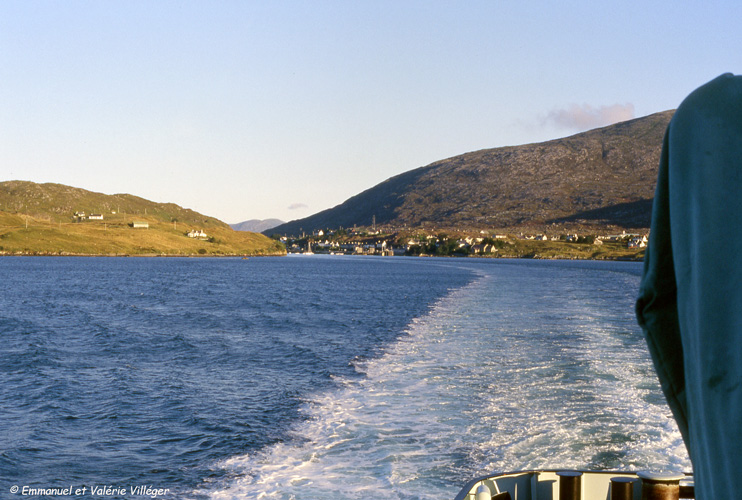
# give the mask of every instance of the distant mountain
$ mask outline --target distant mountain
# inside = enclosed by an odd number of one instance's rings
[[[626,228],[648,228],[663,136],[674,110],[659,113],[547,142],[483,150],[452,157],[396,176],[349,199],[342,204],[309,217],[287,223],[271,229],[271,233],[298,235],[301,230],[308,232],[318,229],[372,225],[374,218],[376,224],[405,228],[428,227],[447,228],[532,229],[593,227],[611,225]]]
[[[241,223],[230,224],[231,228],[237,231],[248,231],[261,233],[276,227],[284,223],[285,222],[278,219],[267,219],[263,220],[255,219],[239,222]]]

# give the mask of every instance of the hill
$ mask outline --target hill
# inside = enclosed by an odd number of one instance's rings
[[[560,231],[567,230],[594,230],[611,226],[627,229],[649,228],[652,201],[664,132],[674,112],[667,111],[547,142],[483,150],[459,155],[398,175],[349,199],[340,205],[303,219],[290,222],[272,229],[270,233],[298,235],[301,227],[305,232],[320,229],[371,225],[374,219],[377,224],[399,229],[424,227],[472,229]]]
[[[266,219],[264,220],[254,219],[249,220],[234,224],[230,224],[231,228],[237,231],[241,231],[264,232],[285,223],[284,221],[277,219]]]
[[[270,255],[285,254],[285,248],[261,234],[234,231],[225,222],[170,203],[158,203],[128,194],[107,195],[58,184],[40,184],[24,181],[0,182],[0,254],[105,255]],[[188,237],[190,231],[198,231],[198,237]]]

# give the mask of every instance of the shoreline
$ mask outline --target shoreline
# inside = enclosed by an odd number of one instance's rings
[[[146,253],[137,254],[127,253],[81,253],[59,252],[4,252],[0,251],[0,258],[5,257],[88,257],[131,258],[143,257],[152,258],[171,258],[175,257],[190,258],[241,258],[264,257],[279,257],[286,256],[286,253],[270,253],[248,254],[180,254]]]
[[[306,255],[302,253],[293,253],[289,252],[245,254],[200,254],[196,253],[186,254],[152,253],[83,253],[61,252],[36,252],[30,251],[14,252],[0,251],[0,258],[7,257],[96,257],[119,258],[236,258],[245,259],[255,257],[285,257],[289,255]],[[376,255],[360,255],[348,254],[334,255],[327,253],[316,253],[311,255],[316,255],[332,257],[337,256],[348,256],[378,258],[440,258],[463,259],[488,259],[574,260],[613,261],[644,262],[644,256],[643,252],[635,256],[625,255],[604,255],[590,256],[559,254],[550,255],[532,254],[534,253],[502,255],[493,254],[489,255],[431,255],[427,254],[386,256]]]

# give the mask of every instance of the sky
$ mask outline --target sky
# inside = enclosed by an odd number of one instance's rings
[[[393,176],[445,158],[480,149],[544,141],[676,107],[694,89],[724,72],[742,73],[742,2],[732,0],[685,1],[481,0],[201,1],[69,1],[1,0],[0,5],[0,179],[64,184],[106,194],[129,193],[157,202],[172,202],[232,224],[251,219],[297,220],[333,206]]]

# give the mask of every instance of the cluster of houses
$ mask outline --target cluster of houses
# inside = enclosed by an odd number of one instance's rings
[[[648,239],[647,235],[642,235],[640,236],[636,236],[631,239],[628,243],[628,248],[646,248],[648,243]]]
[[[405,251],[404,247],[393,248],[391,244],[385,240],[371,243],[367,242],[352,242],[340,243],[332,241],[328,239],[312,242],[310,247],[293,242],[289,242],[287,238],[280,238],[287,246],[288,253],[323,253],[334,254],[357,255],[379,255],[383,256],[404,255]]]
[[[91,221],[100,221],[104,220],[104,215],[101,213],[93,213],[87,214],[83,211],[76,211],[73,216],[73,220],[77,222],[81,222],[86,220]],[[148,222],[134,221],[129,224],[132,228],[149,228]],[[118,212],[112,210],[110,214],[114,215]]]
[[[628,248],[646,248],[648,241],[648,234],[636,234],[626,233],[625,231],[620,234],[604,236],[598,236],[596,240],[617,242],[626,240]]]
[[[439,237],[429,235],[420,240],[412,238],[402,244],[393,245],[391,241],[383,239],[372,241],[351,241],[339,243],[328,238],[313,241],[308,251],[306,245],[292,241],[285,237],[281,238],[290,253],[321,253],[355,255],[378,255],[382,256],[407,255],[414,253],[416,247],[428,246],[440,243]],[[481,243],[486,239],[466,237],[456,240],[455,247],[459,249],[467,249],[469,253],[480,254],[492,253],[496,251],[495,245]],[[314,236],[324,236],[324,231],[317,231]],[[506,239],[507,235],[497,235],[497,239]]]
[[[72,217],[78,221],[78,222],[84,220],[103,220],[103,215],[101,214],[87,214],[83,211],[78,211],[74,213],[74,217]]]
[[[624,232],[620,234],[606,235],[600,235],[595,237],[592,243],[596,245],[602,245],[604,241],[615,242],[627,242],[627,248],[646,248],[648,241],[648,235],[633,234]],[[549,241],[559,241],[563,239],[568,242],[576,243],[585,241],[585,237],[577,234],[568,234],[564,237],[556,236],[548,237],[542,234],[523,236],[523,239]]]
[[[428,249],[445,243],[454,252],[473,254],[490,254],[498,252],[497,240],[519,239],[541,241],[561,241],[587,243],[601,245],[605,242],[626,242],[627,248],[646,248],[648,239],[647,235],[623,233],[619,234],[590,237],[580,236],[576,234],[570,234],[558,236],[548,236],[544,234],[510,236],[503,234],[490,235],[486,237],[463,237],[455,240],[441,239],[434,235],[428,235],[393,244],[391,240],[369,238],[369,233],[365,233],[364,240],[352,240],[340,243],[333,238],[333,231],[318,230],[313,232],[313,236],[310,249],[303,240],[296,241],[285,237],[281,238],[290,253],[319,253],[365,255],[408,255],[421,253],[421,249]]]
[[[188,238],[201,239],[205,240],[208,239],[208,235],[202,230],[200,229],[198,230],[192,230],[187,233]]]
[[[78,222],[86,220],[103,220],[104,218],[103,214],[95,213],[87,214],[83,211],[76,211],[74,214],[73,219]],[[208,234],[201,229],[189,231],[186,235],[186,237],[203,240],[208,240],[209,238]],[[147,222],[134,220],[128,225],[135,229],[149,229],[149,223]],[[115,215],[115,211],[110,212]]]

